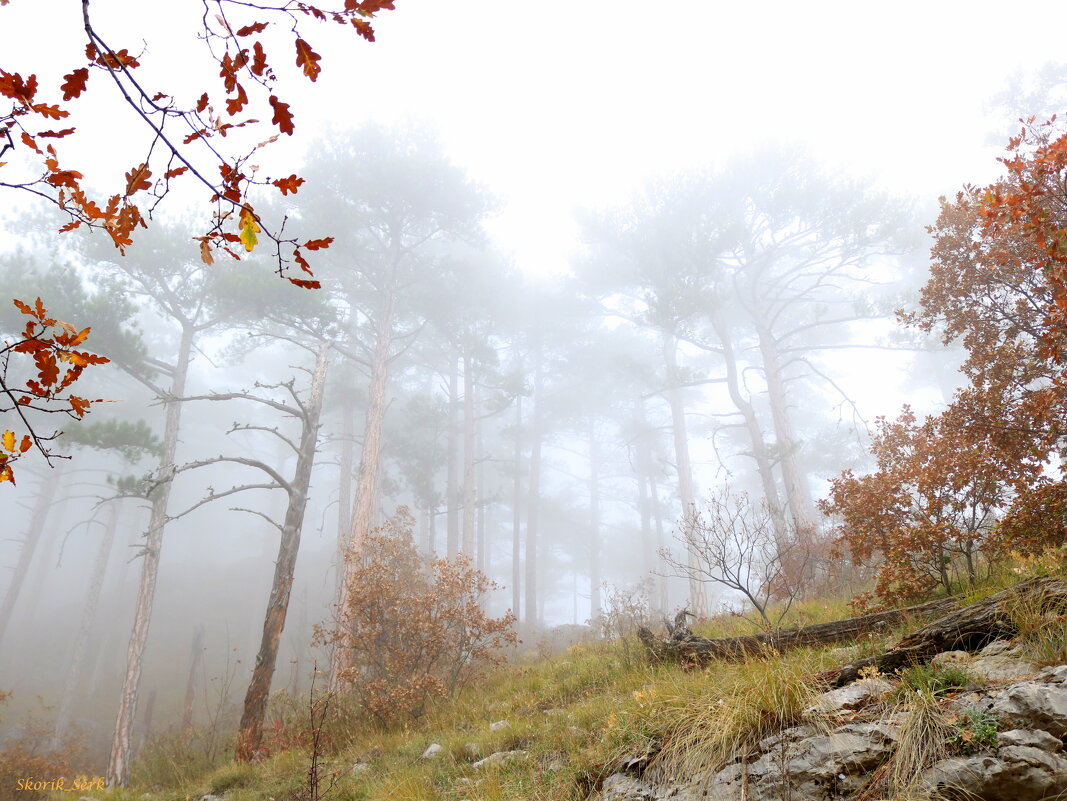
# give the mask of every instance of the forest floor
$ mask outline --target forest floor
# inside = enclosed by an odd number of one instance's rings
[[[912,622],[844,647],[807,648],[737,660],[716,660],[701,668],[649,663],[636,637],[573,645],[562,653],[538,656],[534,648],[474,682],[415,721],[389,728],[371,725],[343,708],[324,725],[317,766],[308,745],[311,727],[307,702],[279,696],[274,700],[266,743],[276,752],[254,764],[207,765],[195,752],[195,737],[164,736],[149,743],[134,766],[130,789],[88,793],[74,798],[113,801],[193,801],[212,795],[224,801],[490,801],[525,800],[580,801],[623,764],[668,758],[685,765],[711,764],[768,733],[801,723],[823,687],[817,677],[855,658],[878,653],[919,624]],[[810,601],[793,608],[786,625],[808,625],[851,616],[846,601]],[[723,616],[693,627],[696,634],[707,637],[737,636],[758,631],[756,624],[740,616]],[[1023,577],[1016,568],[970,592],[967,601],[986,596]],[[1059,653],[1067,647],[1067,628],[1050,644],[1048,628],[1040,630],[1044,645]],[[308,789],[312,773],[319,783],[316,792]],[[53,795],[74,801],[69,793]],[[910,678],[897,677],[905,687]]]

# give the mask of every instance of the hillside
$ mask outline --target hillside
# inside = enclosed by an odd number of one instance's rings
[[[1003,608],[1014,637],[1000,636],[969,652],[957,649],[889,673],[866,667],[857,681],[833,689],[830,682],[842,664],[882,653],[921,624],[914,619],[846,645],[805,647],[688,667],[662,662],[651,665],[636,638],[581,643],[548,657],[527,656],[489,674],[417,719],[395,727],[375,727],[344,707],[328,709],[317,752],[311,741],[311,709],[282,695],[272,699],[271,756],[256,764],[212,767],[197,757],[196,743],[173,736],[151,742],[134,767],[129,790],[87,793],[80,798],[108,801],[275,801],[305,799],[428,801],[497,801],[526,799],[632,801],[656,799],[915,799],[953,797],[945,788],[958,785],[983,798],[1043,799],[1067,789],[1067,760],[1060,754],[1067,727],[1067,624],[1060,608],[1008,590]],[[702,623],[697,633],[711,638],[751,633],[752,624],[732,615]],[[808,625],[845,616],[842,605],[807,603],[792,612],[793,622]]]

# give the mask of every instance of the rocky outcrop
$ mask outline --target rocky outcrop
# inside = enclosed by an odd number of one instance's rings
[[[599,801],[844,801],[857,798],[868,788],[876,771],[892,759],[906,716],[881,703],[892,687],[882,678],[864,680],[825,693],[811,711],[825,714],[825,727],[797,726],[761,741],[754,753],[703,779],[665,781],[645,760],[635,760],[603,782]],[[1067,665],[1041,671],[1003,641],[990,644],[975,656],[941,656],[934,661],[942,666],[958,664],[972,675],[1028,677],[959,693],[943,701],[947,722],[957,727],[953,741],[958,752],[929,766],[916,777],[915,787],[934,798],[997,801],[1042,801],[1067,793],[1067,754],[1063,753],[1067,730]],[[997,732],[966,728],[977,718],[994,722]]]

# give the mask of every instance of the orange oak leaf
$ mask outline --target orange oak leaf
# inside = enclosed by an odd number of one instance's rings
[[[127,183],[125,196],[128,197],[138,191],[150,189],[152,185],[149,180],[151,173],[146,164],[142,164],[126,173],[126,177]]]
[[[88,68],[79,68],[64,77],[64,83],[60,86],[63,93],[63,100],[66,101],[79,97],[85,90],[89,72]]]
[[[328,248],[334,240],[333,236],[324,238],[306,241],[303,246],[309,250],[316,250]]]
[[[295,43],[297,53],[296,60],[296,65],[303,68],[303,72],[312,82],[316,81],[321,69],[318,63],[321,59],[321,56],[314,52],[305,40],[298,38]]]
[[[243,37],[262,32],[267,28],[269,23],[259,21],[261,22],[256,22],[238,29],[236,33],[237,36]]]
[[[43,104],[35,104],[31,106],[32,110],[50,119],[60,119],[69,116],[69,112],[60,108],[56,105],[51,105]]]
[[[303,184],[305,180],[293,174],[287,178],[274,180],[270,183],[275,186],[285,195],[292,193],[297,193],[299,186]]]
[[[292,135],[294,131],[293,116],[289,110],[289,104],[280,101],[274,94],[269,97],[269,102],[274,111],[272,119],[272,123],[278,126],[280,130],[288,135]]]

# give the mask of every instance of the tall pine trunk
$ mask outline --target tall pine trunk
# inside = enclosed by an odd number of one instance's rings
[[[600,464],[599,445],[597,441],[595,419],[591,416],[588,421],[589,468],[590,472],[589,487],[589,511],[590,515],[589,532],[590,620],[594,624],[599,618],[602,610],[601,593],[600,536]]]
[[[514,468],[512,504],[512,550],[511,554],[512,580],[512,612],[518,619],[521,609],[521,581],[522,575],[521,552],[521,525],[522,503],[521,489],[522,465],[522,428],[523,422],[522,399],[520,395],[516,401]]]
[[[460,546],[459,489],[459,417],[458,361],[454,355],[450,355],[448,423],[447,421],[446,474],[446,554],[449,559],[453,558],[458,554]]]
[[[83,667],[91,633],[95,623],[97,611],[108,563],[110,559],[120,513],[117,503],[113,502],[110,506],[104,533],[98,548],[89,586],[83,602],[82,613],[69,664],[62,698],[58,707],[52,745],[54,750],[60,749],[68,731],[73,703],[81,683]]]
[[[12,618],[13,611],[39,543],[63,473],[62,465],[58,467],[47,469],[39,486],[32,514],[22,542],[16,567],[0,608],[0,641],[1,643]]]
[[[363,545],[370,532],[378,501],[380,458],[386,392],[393,341],[399,260],[400,256],[399,241],[395,239],[389,272],[386,277],[376,328],[376,336],[364,429],[363,444],[358,472],[357,487],[343,568],[340,601],[337,612],[338,623],[342,630],[347,624],[348,593],[352,578],[362,557]],[[347,666],[347,651],[343,639],[334,645],[331,655],[329,688],[331,692],[339,692],[346,684],[341,674]]]
[[[540,500],[540,482],[543,416],[544,412],[542,360],[539,341],[533,351],[534,363],[533,410],[531,422],[529,479],[528,484],[527,519],[525,545],[525,623],[528,630],[533,630],[538,625],[538,555],[538,531]]]
[[[783,480],[786,501],[795,530],[803,537],[811,536],[816,515],[810,489],[800,463],[800,453],[801,445],[793,427],[781,360],[777,342],[770,330],[764,326],[758,326],[757,331],[760,351],[767,383],[768,396],[778,449],[779,463]]]
[[[464,383],[463,400],[463,451],[462,548],[465,555],[470,559],[475,559],[475,523],[476,507],[475,454],[474,383],[472,359],[468,353],[463,354],[463,379]]]
[[[755,462],[763,493],[772,522],[776,538],[779,542],[784,541],[788,530],[788,524],[776,481],[769,449],[754,408],[748,399],[742,394],[740,372],[733,346],[733,340],[725,323],[718,317],[713,315],[712,324],[722,347],[726,374],[726,383],[728,394],[735,408],[741,415],[751,448],[750,454]]]
[[[688,440],[686,415],[680,387],[681,382],[677,360],[677,339],[672,335],[664,335],[663,354],[668,373],[668,383],[667,397],[671,414],[679,497],[682,511],[682,525],[686,533],[686,539],[689,544],[687,555],[690,565],[695,565],[700,557],[695,553],[689,533],[695,524],[697,513]],[[706,589],[702,583],[693,577],[689,579],[689,601],[694,613],[700,615],[707,611]]]
[[[264,621],[261,642],[245,699],[234,760],[241,762],[251,761],[258,753],[262,738],[262,728],[270,689],[276,665],[280,639],[285,623],[292,587],[315,455],[329,352],[329,345],[323,345],[318,352],[308,401],[303,411],[302,427],[294,476],[288,487],[288,503],[282,528],[272,586]]]
[[[194,327],[184,323],[172,377],[169,399],[164,399],[166,406],[163,442],[158,474],[158,483],[151,494],[151,509],[148,532],[142,557],[142,568],[127,658],[127,665],[121,695],[110,759],[107,771],[108,787],[125,786],[128,776],[131,753],[131,731],[136,712],[139,688],[157,581],[163,535],[167,517],[167,509],[175,467],[174,462],[181,419],[182,403],[174,398],[184,397],[194,334]]]

